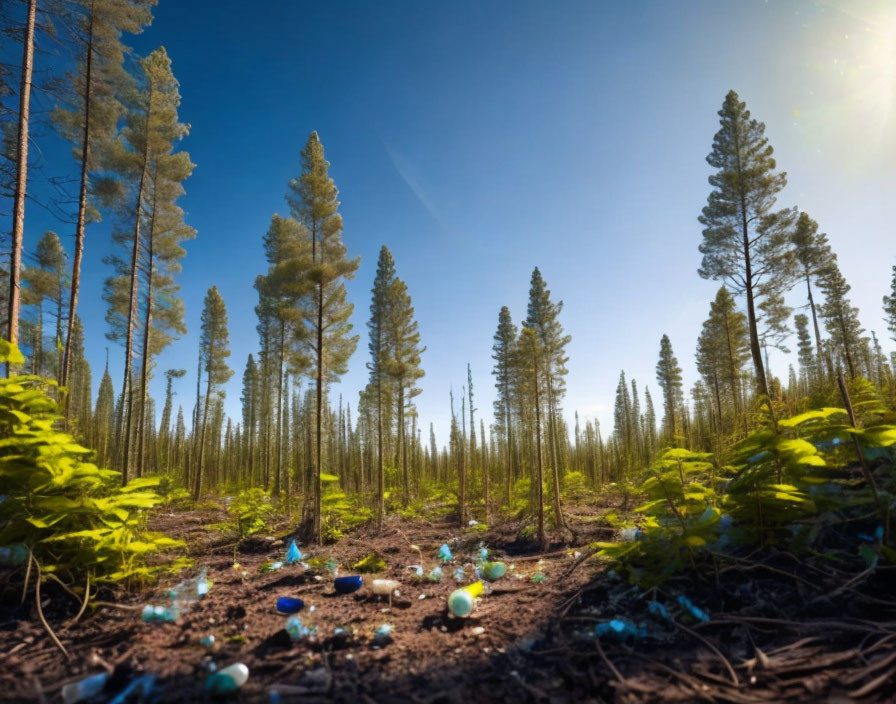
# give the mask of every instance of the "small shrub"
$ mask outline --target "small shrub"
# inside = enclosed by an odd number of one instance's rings
[[[163,566],[150,564],[149,557],[163,550],[184,545],[181,541],[145,529],[147,511],[164,501],[155,490],[162,480],[158,477],[137,478],[122,488],[120,472],[100,468],[85,460],[91,453],[69,434],[59,430],[62,420],[49,390],[55,383],[30,374],[0,379],[0,493],[5,497],[0,504],[0,545],[22,544],[37,561],[42,571],[68,583],[79,582],[90,574],[95,582],[124,582],[129,584],[146,580]],[[0,363],[22,364],[23,360],[20,350],[0,339]]]
[[[585,474],[578,471],[566,472],[562,479],[561,492],[563,499],[581,499],[585,497],[590,493],[588,489]]]

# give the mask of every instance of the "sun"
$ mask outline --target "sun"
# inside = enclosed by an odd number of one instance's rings
[[[888,1],[869,4],[846,2],[835,5],[835,23],[842,28],[842,40],[832,44],[833,54],[830,60],[830,78],[838,84],[836,88],[846,113],[853,123],[850,127],[861,129],[878,144],[887,139],[892,140],[894,109],[896,105],[896,4]]]

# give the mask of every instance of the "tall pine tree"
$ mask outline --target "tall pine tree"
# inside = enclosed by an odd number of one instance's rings
[[[308,303],[303,312],[302,328],[299,334],[311,363],[310,369],[315,386],[315,442],[313,472],[314,477],[313,540],[322,543],[321,521],[322,517],[321,485],[324,403],[326,394],[325,385],[336,380],[346,371],[348,360],[356,348],[359,337],[351,334],[352,326],[349,320],[354,307],[346,299],[345,280],[353,277],[359,265],[359,259],[348,259],[342,239],[342,219],[338,212],[338,192],[329,174],[329,164],[325,158],[323,146],[316,132],[312,132],[302,152],[302,174],[290,183],[290,192],[287,197],[294,217],[304,225],[311,245],[310,260],[305,264],[298,264],[310,284]]]
[[[765,125],[754,119],[734,91],[729,91],[719,112],[721,127],[714,137],[713,149],[706,161],[717,171],[708,178],[713,189],[699,219],[704,228],[700,248],[703,258],[699,273],[703,278],[727,281],[734,292],[746,296],[750,348],[759,393],[768,397],[769,389],[761,348],[758,305],[766,295],[778,292],[786,283],[789,246],[789,233],[794,214],[790,209],[774,210],[777,194],[786,186],[786,174],[777,172],[772,148],[765,136]]]

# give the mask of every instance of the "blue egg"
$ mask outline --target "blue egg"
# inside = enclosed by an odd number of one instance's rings
[[[351,576],[345,576],[334,579],[334,587],[337,593],[342,594],[349,594],[358,590],[362,587],[363,581],[361,575],[353,575]]]
[[[304,602],[301,598],[283,597],[279,597],[276,604],[278,612],[286,614],[292,614],[301,611],[304,607]]]

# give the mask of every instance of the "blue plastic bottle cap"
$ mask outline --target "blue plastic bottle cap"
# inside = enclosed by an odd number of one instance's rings
[[[363,580],[360,574],[335,578],[334,581],[334,587],[337,593],[342,594],[350,594],[360,589],[363,584]]]
[[[301,611],[304,607],[304,602],[301,598],[283,597],[277,598],[276,607],[279,612],[286,614],[292,614]]]

